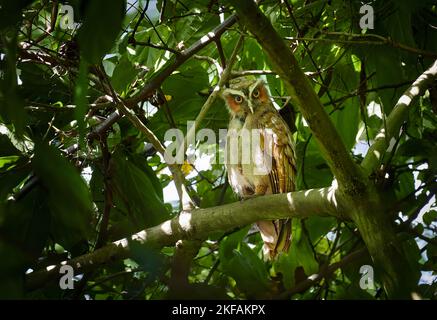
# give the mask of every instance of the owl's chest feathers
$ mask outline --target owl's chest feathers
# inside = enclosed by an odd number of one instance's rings
[[[260,137],[258,132],[252,130],[259,129],[258,123],[253,115],[249,115],[244,118],[233,117],[229,124],[227,142],[227,149],[228,155],[226,165],[228,172],[229,181],[235,192],[241,195],[248,195],[253,193],[258,189],[266,185],[269,178],[269,172],[267,163],[269,159],[262,151]],[[269,189],[264,191],[269,194]]]
[[[235,117],[230,121],[228,128],[227,140],[228,148],[232,143],[234,148],[232,151],[238,150],[238,162],[235,164],[247,164],[247,153],[252,152],[254,148],[259,148],[259,144],[256,138],[257,133],[254,129],[258,129],[258,125],[251,115],[249,115],[243,118]],[[236,144],[238,147],[236,150]],[[252,159],[252,156],[249,158]],[[233,163],[236,161],[232,161]]]

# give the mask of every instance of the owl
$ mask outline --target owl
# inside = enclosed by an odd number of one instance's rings
[[[246,77],[240,77],[231,81],[229,88],[223,89],[222,96],[230,113],[230,120],[227,132],[225,154],[225,165],[227,170],[229,182],[234,192],[243,200],[254,196],[289,192],[295,190],[296,172],[295,149],[291,133],[288,126],[273,105],[264,82],[258,79]],[[273,221],[260,221],[256,223],[264,243],[263,249],[264,255],[267,259],[273,259],[281,252],[288,251],[291,241],[291,219],[281,219]]]

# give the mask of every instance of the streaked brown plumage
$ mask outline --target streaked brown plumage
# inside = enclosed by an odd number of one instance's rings
[[[263,81],[252,78],[243,77],[232,80],[230,88],[223,90],[223,97],[230,112],[231,118],[228,128],[226,165],[229,182],[233,189],[242,199],[257,195],[280,193],[294,191],[296,177],[294,144],[289,128],[271,102],[267,89]],[[286,220],[260,221],[257,224],[264,242],[264,252],[267,257],[274,258],[279,252],[288,250],[291,240],[291,219]],[[245,154],[246,150],[250,150],[249,163]],[[244,135],[248,132],[253,132],[249,139]]]

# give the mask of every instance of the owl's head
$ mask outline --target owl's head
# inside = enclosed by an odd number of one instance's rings
[[[230,87],[223,90],[222,96],[231,114],[239,116],[246,116],[249,114],[254,114],[258,112],[263,108],[270,105],[270,103],[268,91],[263,80],[252,77],[240,77],[230,81]]]

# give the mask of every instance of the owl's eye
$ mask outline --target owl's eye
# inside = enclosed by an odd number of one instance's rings
[[[255,89],[252,93],[252,97],[255,98],[259,98],[260,94],[260,91],[257,89]]]
[[[241,104],[243,100],[243,99],[240,95],[236,95],[235,94],[234,99],[237,104]]]

